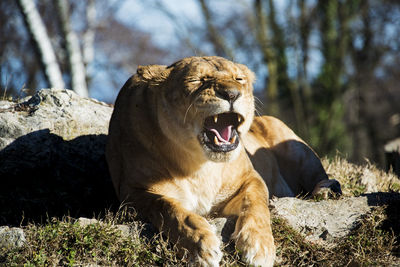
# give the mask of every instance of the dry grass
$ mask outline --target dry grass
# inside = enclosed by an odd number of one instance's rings
[[[104,266],[139,266],[160,265],[179,266],[180,263],[176,256],[176,249],[170,246],[168,242],[164,240],[162,236],[156,234],[151,237],[145,235],[146,229],[144,224],[136,220],[133,213],[125,210],[116,214],[109,213],[98,222],[85,225],[75,219],[67,217],[60,220],[53,218],[44,225],[39,225],[31,224],[25,227],[25,232],[27,241],[27,245],[23,248],[10,251],[3,255],[5,265],[48,266],[80,266],[90,264]],[[125,234],[115,225],[122,223],[129,228],[129,233]]]
[[[368,161],[362,165],[355,165],[337,155],[334,159],[323,158],[322,162],[330,178],[338,180],[341,183],[344,196],[358,196],[365,193],[378,192],[400,192],[400,179],[392,172],[387,173],[384,171],[379,169],[374,165]]]
[[[0,265],[11,266],[78,266],[92,264],[107,266],[184,266],[188,265],[188,259],[185,255],[179,256],[178,250],[169,243],[164,236],[157,233],[150,226],[137,221],[134,213],[125,209],[116,213],[109,213],[102,218],[98,218],[102,223],[84,225],[80,224],[78,220],[68,217],[61,219],[52,219],[43,225],[30,224],[24,228],[26,235],[27,245],[19,249],[0,251]],[[400,211],[398,206],[382,206],[376,208],[345,238],[338,240],[335,248],[329,248],[307,242],[304,237],[288,226],[284,220],[277,218],[273,218],[273,231],[277,248],[278,266],[387,266],[400,265],[399,230],[398,224]],[[396,176],[384,173],[368,162],[362,166],[352,165],[342,158],[337,157],[332,160],[324,159],[323,163],[330,176],[340,181],[346,196],[357,196],[372,190],[384,192],[399,192],[400,182]],[[225,248],[222,266],[245,266],[233,244],[228,244]],[[119,224],[127,225],[130,230],[128,235],[124,234],[115,226]]]
[[[135,214],[127,209],[124,209],[115,214],[110,212],[104,217],[95,223],[83,224],[78,220],[70,217],[59,219],[53,218],[43,225],[30,224],[24,228],[27,245],[18,249],[0,250],[0,266],[86,266],[90,265],[99,266],[185,266],[189,264],[188,254],[179,250],[170,243],[166,237],[158,233],[149,225],[137,220]],[[238,253],[230,243],[225,248],[229,253],[225,252],[221,265],[226,266],[244,266]],[[118,225],[128,226],[129,233],[119,230]]]
[[[288,226],[283,220],[275,218],[273,222],[274,235],[278,248],[277,254],[279,262],[279,266],[391,266],[397,262],[400,263],[398,258],[393,255],[395,250],[398,249],[393,232],[383,230],[384,222],[386,218],[384,207],[376,209],[364,220],[345,238],[338,241],[335,247],[329,248],[314,244],[306,241],[304,237]]]

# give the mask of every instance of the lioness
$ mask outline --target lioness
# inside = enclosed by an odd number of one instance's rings
[[[196,264],[203,266],[218,266],[221,259],[220,241],[204,216],[211,215],[222,217],[233,216],[237,218],[233,238],[238,249],[249,264],[265,266],[272,266],[275,258],[275,248],[272,234],[268,204],[269,194],[279,196],[294,196],[302,192],[316,193],[321,187],[332,187],[338,192],[337,182],[328,178],[318,158],[313,151],[282,122],[272,117],[255,117],[253,90],[254,75],[246,66],[234,63],[221,57],[189,57],[168,66],[152,65],[139,67],[136,74],[129,79],[120,91],[111,120],[106,155],[114,186],[119,200],[130,204],[164,233],[191,253]]]

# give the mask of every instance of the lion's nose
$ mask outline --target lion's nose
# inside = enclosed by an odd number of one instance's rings
[[[241,94],[241,93],[238,89],[234,88],[227,90],[220,90],[216,92],[218,96],[232,103],[237,100],[237,99]]]

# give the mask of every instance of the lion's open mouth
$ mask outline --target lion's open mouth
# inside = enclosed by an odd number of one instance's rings
[[[239,142],[239,138],[237,130],[238,126],[242,123],[244,119],[240,114],[234,113],[223,113],[212,116],[206,118],[204,124],[204,140],[206,145],[212,150],[216,152],[227,152],[233,150],[238,146]]]

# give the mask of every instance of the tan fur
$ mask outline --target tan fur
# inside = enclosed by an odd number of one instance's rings
[[[106,156],[115,189],[120,201],[133,205],[138,213],[149,220],[175,242],[189,250],[197,264],[203,266],[218,266],[221,258],[220,241],[207,221],[203,216],[211,215],[222,216],[233,216],[237,218],[235,230],[232,236],[247,263],[263,266],[272,266],[275,258],[275,248],[271,230],[270,217],[268,206],[269,190],[272,195],[293,196],[301,192],[312,192],[317,184],[325,186],[330,183],[315,153],[281,121],[271,117],[254,117],[254,101],[252,91],[253,73],[244,66],[219,57],[194,57],[181,60],[168,67],[156,65],[139,67],[136,75],[127,81],[118,96],[110,124]],[[239,114],[245,119],[238,128],[240,139],[238,147],[230,152],[216,152],[207,147],[201,135],[206,117],[232,111]],[[232,104],[221,96],[221,88],[227,91],[239,90],[240,95]]]

